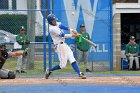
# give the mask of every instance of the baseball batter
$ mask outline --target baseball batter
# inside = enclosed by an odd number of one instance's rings
[[[71,65],[75,71],[76,71],[80,78],[84,79],[87,77],[81,72],[80,71],[80,70],[73,55],[73,53],[69,46],[65,43],[65,38],[77,37],[81,35],[78,33],[77,32],[77,31],[72,29],[68,27],[63,26],[61,23],[57,22],[57,19],[55,15],[53,14],[49,14],[47,17],[48,23],[50,24],[49,28],[50,34],[54,43],[54,45],[55,45],[58,56],[60,62],[61,63],[57,65],[50,69],[47,69],[45,78],[48,79],[48,78],[52,72],[52,71],[61,69],[65,67],[66,67],[67,62],[68,60],[71,64]],[[74,34],[65,34],[63,30],[67,30],[72,32]]]

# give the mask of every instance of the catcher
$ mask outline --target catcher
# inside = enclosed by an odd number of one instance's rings
[[[15,79],[16,76],[14,72],[7,69],[4,69],[3,66],[5,63],[7,58],[11,56],[13,57],[17,57],[21,55],[26,56],[27,54],[27,50],[25,51],[11,52],[7,52],[6,45],[2,44],[0,44],[0,78],[3,79]]]

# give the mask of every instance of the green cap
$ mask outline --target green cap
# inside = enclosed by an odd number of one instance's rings
[[[130,37],[131,40],[135,40],[135,37],[133,36]]]
[[[25,31],[25,30],[24,26],[21,26],[20,29],[20,31]]]
[[[81,29],[81,27],[85,27],[84,23],[83,25],[82,23],[80,26]]]

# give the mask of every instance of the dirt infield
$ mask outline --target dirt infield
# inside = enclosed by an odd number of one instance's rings
[[[87,79],[82,79],[70,77],[64,78],[52,78],[48,79],[40,78],[24,78],[8,79],[0,79],[0,85],[19,85],[34,84],[55,84],[59,83],[60,84],[65,84],[63,85],[73,83],[88,84],[96,84],[111,85],[131,85],[133,86],[140,85],[140,76],[110,76],[108,77],[87,77]]]

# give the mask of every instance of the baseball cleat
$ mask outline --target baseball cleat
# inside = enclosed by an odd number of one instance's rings
[[[91,70],[87,69],[86,68],[86,72],[93,72]]]
[[[47,69],[45,76],[46,79],[48,79],[52,72],[48,70]]]
[[[82,79],[86,79],[86,77],[83,72],[80,72],[79,78],[80,77]]]
[[[28,73],[26,71],[22,70],[21,73]]]
[[[21,71],[17,70],[16,69],[16,73],[21,73]]]

